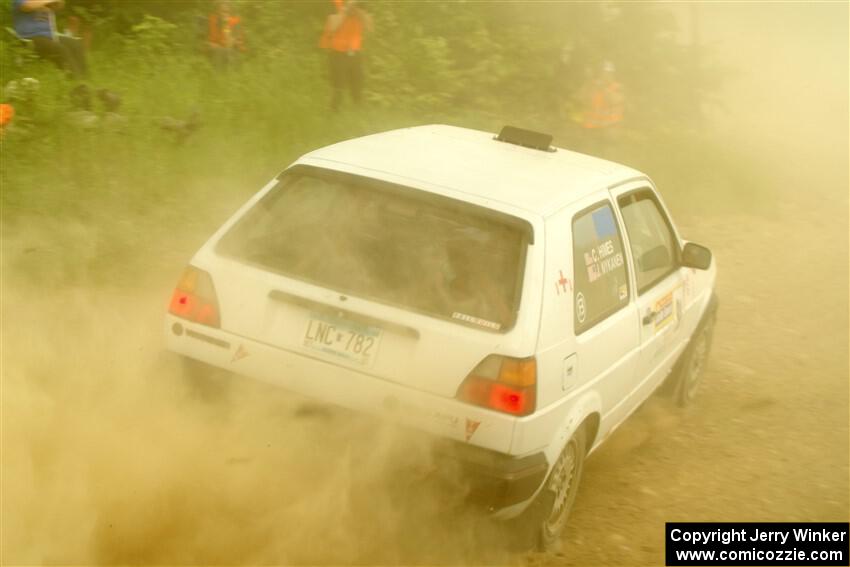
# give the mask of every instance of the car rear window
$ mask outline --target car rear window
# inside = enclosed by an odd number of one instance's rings
[[[519,305],[527,246],[532,242],[531,228],[527,221],[468,203],[369,178],[306,166],[297,166],[282,174],[277,185],[233,226],[216,247],[219,253],[284,275],[330,289],[492,331],[503,331],[513,327]]]

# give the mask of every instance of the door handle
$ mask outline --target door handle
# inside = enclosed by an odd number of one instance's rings
[[[654,320],[657,312],[650,310],[649,309],[642,319],[642,323],[643,325],[647,325],[652,324]]]

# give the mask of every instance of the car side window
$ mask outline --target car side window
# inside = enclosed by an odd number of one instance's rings
[[[623,244],[618,225],[609,202],[604,201],[580,212],[574,216],[572,224],[574,273],[575,292],[574,299],[574,324],[576,334],[580,334],[619,310],[629,302],[629,292],[628,275],[623,252]]]
[[[622,196],[618,200],[626,231],[628,235],[636,274],[636,282],[639,295],[673,272],[678,264],[679,248],[667,216],[650,190],[646,189]]]

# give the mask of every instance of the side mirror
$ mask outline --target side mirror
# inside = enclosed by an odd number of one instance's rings
[[[703,270],[708,269],[711,263],[712,257],[711,251],[707,248],[698,244],[689,242],[685,244],[682,253],[682,266]]]

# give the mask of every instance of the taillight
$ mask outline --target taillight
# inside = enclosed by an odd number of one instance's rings
[[[218,304],[216,294],[210,274],[189,265],[184,271],[173,293],[169,307],[169,313],[182,318],[212,327],[219,328],[220,322]]]
[[[461,400],[472,404],[519,416],[529,415],[534,412],[536,405],[536,361],[534,357],[520,359],[493,355],[489,355],[471,371],[459,388],[456,397]]]

